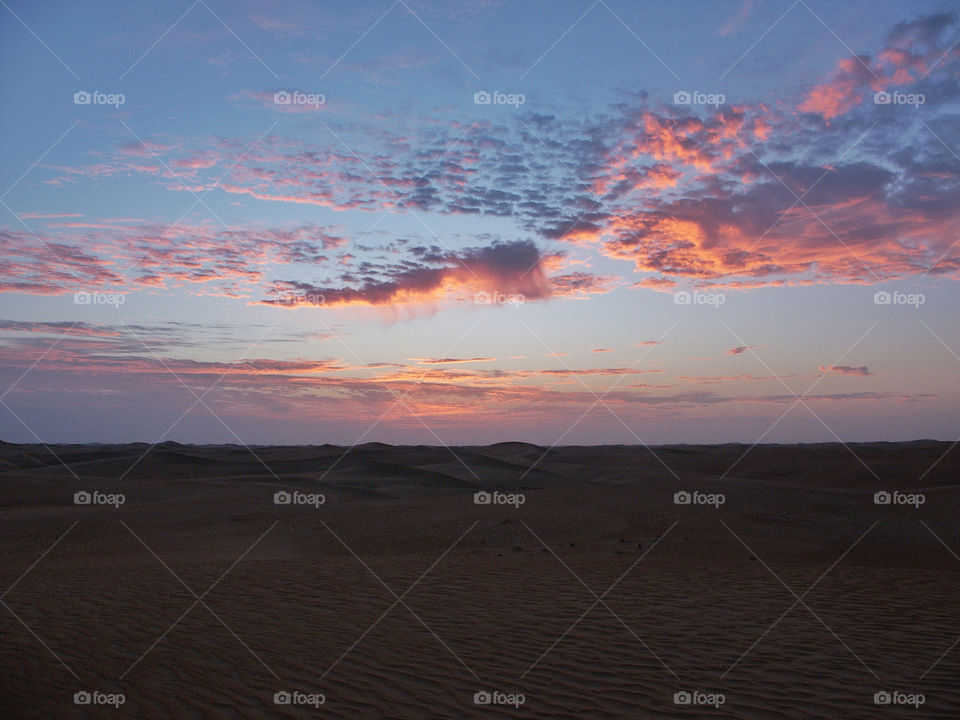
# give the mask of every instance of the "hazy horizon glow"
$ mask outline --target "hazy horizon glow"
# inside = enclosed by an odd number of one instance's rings
[[[941,2],[822,3],[704,2],[694,12],[624,1],[449,4],[435,0],[336,3],[200,0],[142,8],[95,2],[52,10],[20,0],[0,8],[3,167],[0,179],[0,438],[12,442],[389,443],[482,444],[507,440],[567,444],[956,440],[960,434],[960,61],[960,17]]]

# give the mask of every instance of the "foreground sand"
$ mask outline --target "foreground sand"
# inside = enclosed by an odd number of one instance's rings
[[[640,448],[542,448],[516,443],[480,448],[393,448],[389,446],[254,448],[182,446],[168,442],[146,453],[147,445],[53,447],[69,470],[42,447],[0,445],[0,593],[1,718],[261,718],[272,717],[395,718],[533,717],[538,718],[960,718],[960,584],[960,459],[947,443],[870,444],[843,446],[757,447],[720,480],[746,446]],[[880,489],[923,492],[923,506],[873,504]],[[522,506],[475,504],[473,493],[482,489],[524,494]],[[75,491],[125,494],[122,507],[74,505]],[[482,690],[524,695],[520,708],[474,704],[474,694]],[[125,694],[120,708],[73,704],[77,691]],[[677,705],[673,695],[683,691],[723,694],[720,707]],[[323,493],[324,505],[276,505],[275,491]],[[677,505],[673,494],[682,490],[725,495],[723,505]],[[920,707],[874,705],[874,692],[923,694]],[[325,696],[321,707],[274,704],[280,690]]]

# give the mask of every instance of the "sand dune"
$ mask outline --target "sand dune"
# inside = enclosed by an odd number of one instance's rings
[[[921,480],[921,476],[950,446],[935,443],[792,446],[755,447],[728,473],[747,446],[545,448],[519,443],[453,449],[380,445],[252,448],[190,446],[164,442],[127,471],[149,445],[53,447],[68,469],[41,446],[0,445],[2,580],[0,663],[4,673],[0,717],[260,718],[264,717],[811,718],[960,718],[960,649],[950,648],[960,635],[960,542],[957,452],[950,452]],[[874,504],[874,492],[923,490],[923,505]],[[123,706],[74,705],[74,692],[124,693]],[[274,493],[282,490],[324,495],[324,504],[275,505]],[[924,696],[920,707],[873,704],[879,690]],[[73,504],[75,491],[125,495],[121,506]],[[719,707],[675,704],[674,694],[685,691],[724,696]],[[523,504],[474,504],[475,491],[523,494]],[[724,497],[722,505],[674,503],[679,490]],[[519,706],[474,704],[478,691],[488,691]],[[294,700],[324,704],[276,705],[274,694],[297,690]]]

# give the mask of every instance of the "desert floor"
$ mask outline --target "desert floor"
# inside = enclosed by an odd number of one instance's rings
[[[943,442],[790,446],[567,447],[550,450],[517,442],[483,447],[267,447],[156,445],[51,447],[0,444],[0,616],[1,718],[264,718],[275,717],[390,718],[960,718],[960,451]],[[77,692],[123,693],[123,706],[74,704]],[[123,505],[74,504],[75,492],[123,493]],[[922,493],[923,505],[874,503],[880,490]],[[522,505],[474,503],[477,491],[498,491],[497,500],[524,500]],[[274,494],[297,491],[317,504],[275,504]],[[675,503],[679,491],[697,492],[721,505]],[[717,705],[676,704],[674,695],[685,691]],[[300,704],[276,705],[280,691],[300,692]],[[877,692],[901,693],[889,707],[874,703]],[[500,693],[493,704],[477,705],[476,692]]]

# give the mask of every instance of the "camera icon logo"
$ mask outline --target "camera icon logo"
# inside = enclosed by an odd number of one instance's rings
[[[77,705],[89,705],[92,701],[92,697],[90,693],[86,691],[80,691],[75,693],[73,697],[74,703]]]
[[[692,697],[690,693],[686,691],[680,691],[675,693],[673,697],[675,704],[680,705],[689,705],[692,701]]]
[[[674,104],[683,105],[689,105],[692,101],[692,97],[690,93],[685,91],[679,91],[674,93],[673,98]]]
[[[684,305],[691,304],[692,295],[687,291],[679,291],[674,294],[674,303],[680,305]]]
[[[489,705],[493,699],[491,695],[488,691],[482,690],[484,691],[479,691],[474,694],[474,704],[479,705]]]
[[[474,494],[474,503],[478,505],[486,505],[491,504],[492,500],[492,494],[486,491],[480,491]]]
[[[887,691],[879,691],[874,694],[874,703],[877,705],[888,705],[892,703],[892,698],[891,694]]]
[[[291,504],[292,500],[292,496],[289,492],[285,491],[279,491],[273,494],[273,498],[274,504],[279,505],[287,505]]]
[[[480,105],[486,105],[491,104],[492,99],[490,93],[486,91],[479,91],[474,93],[473,99],[475,104]]]
[[[491,304],[491,298],[490,294],[484,291],[481,291],[474,294],[474,302],[477,304]]]
[[[880,105],[884,105],[891,104],[892,100],[892,94],[886,91],[876,91],[874,94],[874,103]]]
[[[287,691],[279,691],[274,694],[274,703],[277,705],[287,705],[291,704],[292,698],[291,694]]]
[[[87,505],[91,504],[92,500],[92,495],[87,491],[79,491],[74,494],[74,504],[79,505]]]
[[[91,93],[84,91],[79,91],[74,93],[73,100],[74,104],[79,105],[86,105],[91,104],[92,98]]]
[[[879,491],[874,494],[874,503],[878,505],[887,505],[891,504],[892,500],[892,496],[890,492],[886,491]]]
[[[692,498],[691,494],[687,491],[679,491],[674,494],[674,503],[678,505],[687,505],[691,503]]]
[[[879,291],[874,294],[874,303],[878,305],[886,305],[891,304],[892,296],[890,292],[884,291]]]
[[[279,91],[274,94],[274,103],[276,104],[287,105],[292,103],[292,97],[290,93],[286,91]]]
[[[74,293],[74,304],[81,305],[86,305],[91,304],[91,293],[84,291],[79,291]]]

